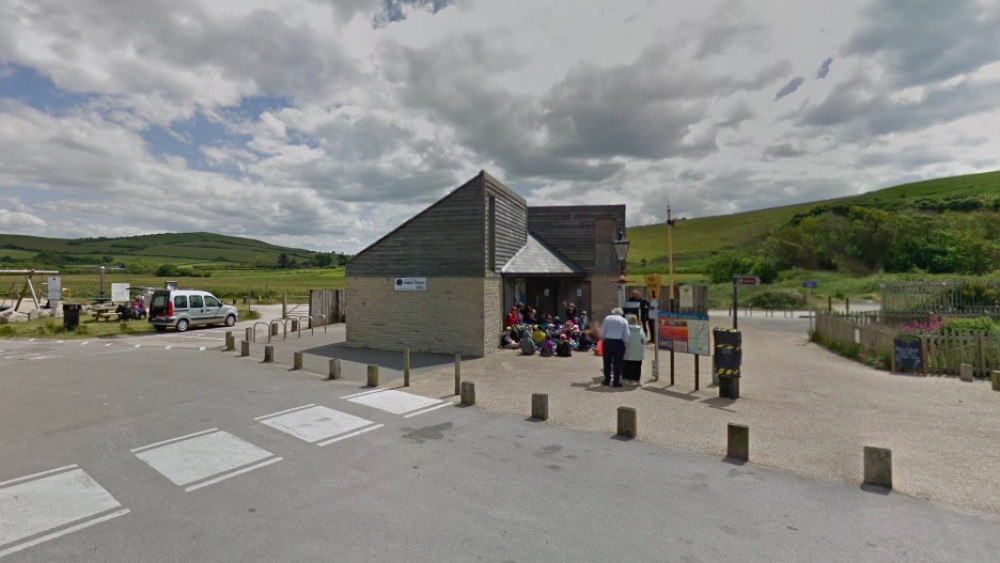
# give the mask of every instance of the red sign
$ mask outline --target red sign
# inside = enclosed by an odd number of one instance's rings
[[[741,285],[760,285],[760,278],[755,276],[735,276],[734,279],[734,283]]]

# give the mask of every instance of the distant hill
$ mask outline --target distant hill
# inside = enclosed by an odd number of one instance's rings
[[[191,233],[168,233],[115,238],[100,237],[96,238],[64,239],[19,235],[0,234],[0,268],[28,264],[68,266],[104,265],[135,262],[158,264],[189,265],[195,267],[226,267],[264,265],[275,266],[284,253],[286,260],[302,264],[313,260],[319,253],[307,250],[277,246],[253,239],[201,232]]]
[[[1000,171],[949,177],[899,185],[855,196],[772,208],[729,215],[691,219],[676,222],[673,230],[675,263],[679,266],[700,262],[722,250],[738,248],[756,238],[763,236],[788,223],[798,215],[805,215],[819,208],[840,205],[861,205],[890,210],[905,207],[931,212],[943,210],[971,210],[1000,201]],[[655,263],[666,263],[668,254],[667,225],[662,223],[627,229],[627,236],[631,243],[628,258],[630,264],[642,264],[644,259],[653,269],[663,269]]]

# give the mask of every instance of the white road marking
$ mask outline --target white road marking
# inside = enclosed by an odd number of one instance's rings
[[[169,350],[173,348],[173,346],[167,346],[166,345],[165,350]]]
[[[80,468],[73,469],[0,489],[0,538],[0,545],[8,545],[31,536],[92,517],[112,509],[122,507],[116,499]],[[28,547],[33,544],[12,546],[0,553],[0,557]],[[82,522],[78,526],[56,533],[61,535],[97,522]]]
[[[357,436],[364,433],[382,428],[385,424],[379,424],[351,433],[328,440],[321,442],[317,443],[318,446],[325,446],[335,442]]]
[[[284,414],[260,421],[266,425],[310,443],[314,443],[360,429],[373,424],[372,421],[322,406],[316,406]]]
[[[349,399],[369,394],[374,393],[385,391],[384,389],[375,389],[340,397],[342,399]]]
[[[134,348],[140,348],[141,346],[141,344],[136,344],[135,343]]]
[[[440,405],[442,401],[395,390],[385,390],[381,392],[354,397],[347,400],[354,403],[366,405],[395,414],[405,414],[424,409],[431,406]]]
[[[15,553],[42,543],[86,528],[130,513],[130,509],[123,509],[70,527],[35,539],[4,550],[0,551],[0,558]]]
[[[288,413],[295,411],[304,409],[316,406],[315,404],[309,404],[301,406],[292,408],[261,416],[254,418],[258,421],[275,416]]]
[[[217,427],[209,429],[187,435],[166,440],[147,445],[130,450],[131,453],[135,453],[170,443],[218,431]]]
[[[0,482],[0,487],[2,487],[16,483],[29,480],[49,474],[60,472],[78,467],[78,465],[74,464],[73,465],[65,466],[17,478],[2,482]]]
[[[199,347],[199,351],[205,351],[206,349],[206,347],[202,346],[203,347]]]
[[[445,403],[421,410],[404,415],[404,418],[408,418],[412,417],[432,411],[452,405],[452,403],[446,402]]]
[[[271,453],[224,431],[218,431],[213,433],[172,443],[135,454],[141,460],[179,486],[185,486],[210,477],[221,477],[230,471],[273,457]],[[245,473],[245,470],[233,475]]]
[[[190,486],[185,489],[186,492],[190,492],[222,481],[248,472],[260,468],[282,461],[285,458],[277,457],[227,474],[196,485]]]

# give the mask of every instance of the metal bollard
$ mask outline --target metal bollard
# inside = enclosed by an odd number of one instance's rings
[[[241,351],[240,355],[243,357],[248,357],[250,354],[250,342],[244,339],[241,343]]]
[[[454,378],[455,384],[454,395],[460,395],[461,389],[460,390],[461,380],[461,355],[456,353],[454,359],[455,370],[455,374]]]
[[[274,350],[273,346],[265,346],[264,351],[264,356],[263,363],[274,363]]]
[[[340,359],[329,359],[329,366],[328,379],[340,379],[342,376]]]
[[[367,367],[367,383],[369,387],[379,387],[379,368],[377,365],[369,364]]]
[[[728,426],[727,457],[735,460],[748,461],[749,449],[749,427],[745,425],[729,423]]]
[[[548,394],[534,393],[532,394],[531,409],[531,417],[540,420],[547,420],[548,416]]]
[[[864,446],[864,478],[863,483],[866,485],[882,487],[888,489],[892,489],[892,458],[890,449],[868,446]]]
[[[637,434],[637,412],[635,408],[627,407],[618,407],[618,426],[617,435],[628,438],[635,438]]]
[[[474,382],[466,381],[461,384],[461,404],[466,405],[474,405],[476,401],[475,396],[475,389]]]
[[[293,370],[299,370],[303,369],[303,352],[294,352],[293,357]]]
[[[403,364],[404,386],[409,388],[410,384],[410,349],[404,349],[403,354]]]

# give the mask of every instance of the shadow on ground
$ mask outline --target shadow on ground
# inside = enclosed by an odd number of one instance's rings
[[[399,352],[350,347],[343,343],[336,343],[303,350],[304,353],[363,364],[374,364],[389,369],[402,371],[403,367],[403,354]],[[439,354],[410,354],[410,364],[411,370],[438,368],[454,363],[454,356]]]

